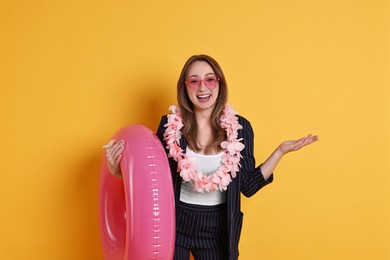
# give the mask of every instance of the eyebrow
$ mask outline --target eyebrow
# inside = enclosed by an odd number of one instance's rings
[[[212,75],[216,76],[216,74],[214,73],[208,73],[204,75],[207,76]],[[198,75],[191,75],[187,78],[196,77],[201,77]]]

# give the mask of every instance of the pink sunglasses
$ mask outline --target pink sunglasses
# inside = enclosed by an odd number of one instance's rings
[[[220,78],[215,75],[207,75],[203,80],[199,77],[195,76],[190,77],[185,80],[185,83],[187,87],[193,90],[197,90],[201,85],[202,81],[206,87],[210,89],[212,89],[216,88],[217,84],[217,82],[219,82]]]

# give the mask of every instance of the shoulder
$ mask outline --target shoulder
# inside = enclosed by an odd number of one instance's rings
[[[156,134],[157,132],[158,137],[162,140],[165,129],[165,125],[166,125],[168,120],[167,119],[167,115],[163,115],[161,118],[158,128]]]
[[[251,123],[244,117],[240,115],[236,115],[238,119],[239,124],[244,128],[242,129],[252,129]]]
[[[240,115],[236,115],[238,118],[238,122],[241,126],[242,128],[238,130],[238,137],[243,139],[245,143],[248,142],[253,139],[254,135],[254,133],[253,129],[249,120],[244,117]]]
[[[161,116],[161,121],[162,121],[166,122],[168,119],[168,114],[164,115]]]
[[[168,118],[167,115],[162,115],[164,116],[161,116],[160,122],[159,126],[160,125],[159,127],[164,127],[164,125],[168,122]]]

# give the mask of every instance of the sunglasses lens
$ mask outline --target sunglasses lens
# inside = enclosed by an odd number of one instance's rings
[[[204,81],[205,85],[209,88],[215,88],[217,84],[216,85],[217,81],[217,78],[214,76],[209,76],[205,78]]]
[[[191,78],[187,80],[186,81],[187,88],[188,87],[192,89],[197,89],[199,87],[200,83],[200,79],[198,78]]]

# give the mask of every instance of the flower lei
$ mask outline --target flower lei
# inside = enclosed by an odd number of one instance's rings
[[[180,146],[181,132],[183,124],[179,108],[175,106],[168,108],[173,112],[167,116],[168,120],[167,124],[164,125],[166,128],[164,135],[164,139],[167,143],[168,157],[172,157],[178,164],[178,168],[177,170],[184,181],[192,182],[195,190],[202,193],[205,191],[209,192],[217,190],[224,191],[236,175],[239,170],[241,154],[239,153],[245,148],[244,144],[240,142],[242,139],[237,139],[238,135],[238,130],[243,128],[238,122],[237,113],[230,106],[226,105],[220,120],[221,126],[225,129],[227,136],[227,140],[221,143],[221,147],[224,151],[222,158],[222,165],[213,173],[207,176],[204,175],[196,166],[192,157],[184,153]]]

